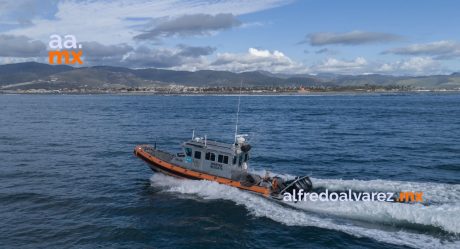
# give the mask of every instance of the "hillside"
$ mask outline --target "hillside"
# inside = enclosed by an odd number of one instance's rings
[[[275,74],[263,71],[236,73],[225,71],[202,70],[194,72],[159,69],[152,68],[146,69],[134,69],[119,67],[102,66],[75,68],[68,66],[59,66],[30,62],[13,64],[0,65],[0,88],[4,90],[27,89],[62,89],[66,88],[107,89],[142,87],[156,87],[176,85],[199,87],[238,87],[242,81],[246,87],[288,87],[292,86],[317,87],[325,87],[374,86],[378,87],[387,86],[400,86],[431,89],[441,88],[452,89],[460,88],[460,72],[449,75],[439,75],[412,77],[408,76],[394,76],[373,74],[369,75],[335,75],[327,74],[314,76],[310,75],[297,75]]]

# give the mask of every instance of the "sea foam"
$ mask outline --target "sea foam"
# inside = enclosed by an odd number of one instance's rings
[[[460,248],[460,240],[458,240],[460,233],[459,200],[454,198],[458,197],[459,185],[440,184],[434,183],[425,184],[378,180],[372,181],[320,179],[312,179],[315,186],[319,185],[326,188],[339,190],[345,188],[366,191],[370,189],[390,191],[398,191],[402,189],[409,191],[427,191],[427,197],[437,198],[439,204],[428,206],[417,204],[387,203],[381,202],[304,202],[292,203],[293,208],[288,207],[254,194],[242,191],[238,189],[208,181],[197,181],[177,179],[160,174],[155,174],[150,178],[152,186],[159,187],[164,191],[188,195],[194,195],[204,199],[217,200],[221,199],[232,201],[238,205],[244,206],[251,214],[257,217],[265,217],[289,226],[311,226],[339,231],[358,237],[367,237],[382,242],[403,245],[418,248]],[[406,229],[407,225],[432,227],[451,235],[449,241],[437,237],[423,230]],[[380,229],[375,224],[383,226],[390,225],[385,229]],[[455,191],[452,193],[446,193],[439,195],[442,191]],[[367,226],[363,222],[375,225]],[[417,187],[421,189],[411,189]]]

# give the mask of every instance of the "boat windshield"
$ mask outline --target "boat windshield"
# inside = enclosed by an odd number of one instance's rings
[[[186,156],[191,157],[192,155],[192,149],[187,147],[185,149]]]

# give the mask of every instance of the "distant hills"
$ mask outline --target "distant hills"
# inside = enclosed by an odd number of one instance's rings
[[[100,66],[76,68],[62,65],[51,65],[31,62],[12,64],[0,65],[0,89],[4,90],[31,89],[70,89],[75,88],[98,89],[108,89],[146,87],[162,87],[174,85],[201,87],[238,87],[242,81],[246,87],[270,87],[274,86],[285,87],[293,86],[316,87],[372,86],[404,86],[413,88],[436,89],[460,89],[460,73],[454,73],[450,75],[413,76],[393,76],[373,74],[367,75],[336,75],[332,74],[316,75],[297,75],[275,74],[263,71],[236,73],[225,71],[202,70],[194,72],[159,69],[152,68],[146,69],[132,69],[120,67]]]

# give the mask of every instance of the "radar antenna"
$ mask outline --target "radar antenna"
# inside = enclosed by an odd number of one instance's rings
[[[236,144],[237,143],[238,129],[239,116],[240,108],[240,102],[241,98],[242,88],[243,83],[241,79],[240,83],[240,87],[238,99],[237,113],[236,118],[235,132],[234,139],[234,144]]]

